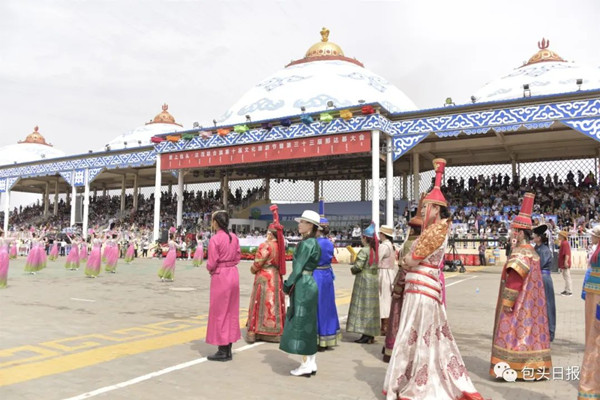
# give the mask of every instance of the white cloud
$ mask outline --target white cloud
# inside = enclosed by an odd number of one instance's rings
[[[600,32],[596,19],[600,9],[599,3],[593,0],[567,3],[561,1],[497,2],[475,1],[388,1],[299,2],[197,1],[58,1],[48,2],[11,0],[0,5],[0,146],[22,140],[37,123],[48,140],[70,155],[101,147],[113,138],[146,122],[159,112],[164,101],[178,121],[188,127],[195,121],[209,121],[223,113],[249,88],[293,59],[301,58],[310,45],[318,41],[320,27],[327,26],[331,31],[330,40],[339,44],[348,56],[358,58],[365,66],[398,86],[421,108],[439,107],[445,98],[466,99],[485,83],[510,71],[535,53],[537,41],[543,36],[551,40],[551,48],[565,58],[583,64],[600,65],[595,41]]]

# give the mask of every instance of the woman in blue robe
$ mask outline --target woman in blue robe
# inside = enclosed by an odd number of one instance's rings
[[[318,333],[318,351],[325,351],[328,347],[337,346],[341,338],[340,326],[335,299],[334,275],[331,263],[334,253],[334,246],[327,236],[329,232],[328,222],[326,218],[321,218],[321,228],[319,228],[320,234],[317,241],[321,249],[321,256],[319,260],[318,266],[313,273],[313,277],[317,283],[318,289],[317,327]]]
[[[551,251],[548,246],[548,238],[545,233],[547,229],[547,225],[541,225],[533,229],[533,238],[535,245],[535,249],[540,258],[540,264],[546,299],[547,311],[549,325],[550,341],[554,340],[556,325],[556,313],[555,298],[553,282],[551,275],[551,267],[553,258]]]

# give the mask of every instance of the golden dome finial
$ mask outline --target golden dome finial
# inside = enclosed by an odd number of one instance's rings
[[[325,27],[324,26],[320,32],[320,33],[322,37],[321,41],[324,42],[328,42],[328,39],[330,31]]]
[[[147,123],[145,124],[147,125],[155,123],[169,124],[173,124],[181,126],[183,125],[176,123],[174,118],[168,111],[168,105],[169,104],[165,103],[162,106],[162,112],[161,112],[154,117],[154,119]]]
[[[315,44],[309,48],[305,55],[305,58],[322,57],[342,57],[345,55],[339,45],[329,41],[329,29],[323,27],[320,32],[321,36],[321,41]]]
[[[530,58],[527,63],[522,66],[532,65],[536,63],[553,61],[556,62],[565,62],[565,60],[556,53],[548,48],[550,43],[549,39],[542,38],[542,40],[537,42],[539,51]]]
[[[23,143],[40,144],[44,145],[53,146],[52,145],[46,142],[44,137],[39,133],[39,126],[36,125],[33,132],[27,136],[25,140],[17,142],[20,144]]]

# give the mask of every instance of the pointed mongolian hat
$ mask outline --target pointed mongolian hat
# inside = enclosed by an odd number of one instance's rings
[[[532,230],[532,223],[531,216],[533,209],[535,194],[531,193],[525,193],[519,214],[512,221],[511,226],[513,229],[517,229]]]
[[[446,163],[445,159],[438,158],[433,160],[433,164],[435,172],[436,173],[434,187],[425,197],[422,204],[435,204],[441,206],[447,207],[448,203],[441,191],[441,180],[445,169]]]
[[[272,232],[274,235],[278,244],[278,256],[277,260],[278,262],[280,275],[286,275],[286,259],[285,257],[286,253],[285,242],[283,234],[283,227],[280,222],[279,214],[277,205],[274,204],[270,206],[270,209],[273,214],[273,222],[269,225],[268,230]]]

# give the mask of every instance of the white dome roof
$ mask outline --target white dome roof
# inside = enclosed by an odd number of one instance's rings
[[[477,102],[482,102],[515,99],[524,97],[524,90],[523,85],[528,84],[532,96],[556,94],[574,92],[580,89],[577,80],[582,79],[581,90],[590,90],[600,88],[600,69],[567,62],[548,48],[549,42],[544,39],[538,45],[540,49],[526,64],[514,70],[510,73],[498,79],[488,83],[474,94]]]
[[[47,144],[44,138],[38,131],[38,127],[36,126],[31,134],[28,135],[24,141],[14,144],[4,146],[0,148],[0,165],[8,165],[18,163],[22,163],[62,157],[66,155],[63,151],[56,148],[49,144]]]
[[[162,112],[157,115],[154,119],[146,124],[119,136],[107,143],[111,150],[116,150],[151,145],[151,138],[156,135],[177,132],[183,130],[182,125],[178,124],[168,111],[168,105],[164,104],[162,107]],[[106,146],[100,150],[102,150],[102,151],[106,150]]]
[[[246,121],[246,115],[250,115],[252,121],[280,118],[301,113],[301,107],[305,107],[307,113],[325,110],[329,100],[337,108],[359,104],[359,100],[363,100],[367,103],[377,102],[392,112],[415,110],[416,106],[404,93],[384,78],[364,68],[359,61],[345,57],[339,46],[327,41],[328,30],[322,30],[323,40],[311,47],[303,59],[292,62],[286,67],[260,82],[240,98],[217,122],[222,125],[232,125]]]

